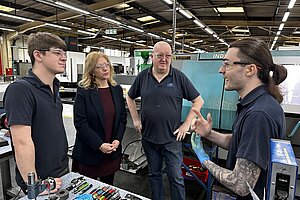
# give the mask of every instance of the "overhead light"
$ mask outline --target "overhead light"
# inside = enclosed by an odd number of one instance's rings
[[[294,32],[292,33],[294,34],[300,34],[300,31],[296,31]]]
[[[202,28],[206,27],[205,26],[203,23],[197,20],[193,20],[193,22]]]
[[[152,33],[148,33],[146,34],[152,37],[160,38],[160,36]]]
[[[34,20],[27,18],[14,15],[3,13],[0,12],[0,16],[3,16],[16,19],[21,20],[27,21],[30,22],[34,22]]]
[[[143,26],[148,25],[160,22],[160,20],[156,20],[154,21],[149,22],[147,23],[141,25]]]
[[[76,11],[80,13],[88,15],[88,14],[92,14],[91,13],[87,11],[73,6],[62,2],[56,1],[55,0],[55,4],[59,5],[66,8],[70,9],[74,11]]]
[[[127,25],[127,27],[136,31],[140,32],[144,32],[144,30],[134,27],[133,26]]]
[[[218,37],[217,34],[213,34],[213,37],[217,38]]]
[[[244,36],[249,36],[251,35],[244,33],[246,34],[235,34],[235,36],[246,37]]]
[[[122,9],[130,7],[128,4],[124,3],[121,4],[115,7],[118,9]]]
[[[202,40],[199,40],[191,42],[194,44],[199,43],[204,41]]]
[[[297,0],[291,0],[288,6],[288,10],[289,9],[293,8],[296,1]]]
[[[123,10],[125,11],[132,10],[133,8],[134,7],[129,7],[125,9]]]
[[[88,28],[87,31],[96,32],[98,32],[100,30],[96,28]]]
[[[121,40],[123,39],[119,40],[122,41],[122,42],[131,44],[134,43],[134,42],[126,40]]]
[[[152,46],[148,46],[148,48],[152,48],[151,49],[155,47]]]
[[[214,33],[213,30],[207,27],[204,29],[207,33],[212,34]]]
[[[103,36],[101,37],[113,40],[119,40],[116,38],[107,36]]]
[[[277,35],[274,39],[274,41],[277,41],[278,40],[278,36]]]
[[[179,11],[180,13],[189,19],[193,18],[192,17],[188,12],[180,8]]]
[[[281,31],[277,31],[276,35],[280,35],[281,33]]]
[[[77,30],[77,32],[89,35],[91,35],[95,36],[97,34],[95,33],[94,33],[82,30]]]
[[[100,18],[107,21],[108,21],[112,23],[118,24],[118,25],[122,23],[120,22],[109,18],[103,17]]]
[[[138,21],[144,22],[156,20],[157,19],[149,15],[148,16],[144,16],[144,17],[137,18]]]
[[[139,43],[145,43],[147,41],[143,40],[139,40],[135,42]]]
[[[0,6],[0,10],[2,11],[9,12],[14,10],[14,8],[8,7],[1,5]]]
[[[279,30],[281,31],[283,28],[285,24],[283,23],[281,23],[278,29]]]
[[[0,27],[0,30],[8,31],[12,31],[11,32],[15,31],[15,30],[7,28],[4,28]]]
[[[218,7],[217,10],[221,13],[229,13],[240,12],[244,12],[244,11],[243,7]]]
[[[289,16],[290,12],[286,12],[283,17],[282,22],[286,22]]]
[[[170,5],[174,3],[170,0],[162,0],[165,2]]]
[[[59,25],[50,23],[46,23],[45,26],[49,26],[61,29],[70,30],[71,30],[71,28]]]
[[[236,32],[244,32],[242,33],[246,32],[248,33],[251,32],[247,29],[241,29],[233,28],[235,29],[231,29],[231,31]]]
[[[135,44],[136,45],[141,46],[145,46],[147,45],[136,43]]]

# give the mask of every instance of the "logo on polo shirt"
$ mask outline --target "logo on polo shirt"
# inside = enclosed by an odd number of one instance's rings
[[[172,83],[168,83],[167,86],[168,87],[172,87],[172,88],[176,86]]]

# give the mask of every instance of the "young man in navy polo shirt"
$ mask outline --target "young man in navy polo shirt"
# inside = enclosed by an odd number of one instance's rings
[[[54,34],[43,32],[38,32],[29,36],[28,41],[28,53],[30,57],[33,68],[29,70],[28,75],[10,84],[6,91],[5,98],[5,109],[8,117],[12,140],[13,150],[16,163],[16,179],[17,183],[25,193],[27,188],[26,184],[29,172],[35,173],[35,177],[43,179],[50,177],[55,178],[56,186],[52,193],[56,192],[61,187],[61,176],[68,172],[68,159],[67,155],[68,145],[62,115],[62,103],[59,96],[59,82],[55,75],[64,72],[66,63],[66,45],[63,40]]]
[[[249,187],[251,187],[261,200],[265,198],[263,196],[266,185],[267,174],[270,157],[270,138],[284,139],[285,135],[285,119],[283,110],[280,105],[283,99],[278,86],[287,77],[287,70],[281,65],[274,64],[271,54],[267,45],[263,40],[256,38],[249,38],[233,42],[229,47],[219,71],[224,76],[225,82],[225,89],[228,91],[235,90],[240,94],[240,99],[237,105],[237,115],[232,128],[232,134],[222,134],[212,130],[212,119],[209,113],[206,120],[202,117],[199,111],[194,111],[199,118],[193,122],[192,128],[200,135],[208,139],[223,148],[228,150],[228,157],[225,169],[210,161],[203,149],[200,141],[200,137],[193,134],[191,140],[192,146],[200,161],[211,173],[222,184],[234,192],[238,195],[237,199],[253,199],[250,193]]]
[[[151,55],[152,61],[152,66],[148,69],[143,70],[136,78],[128,93],[127,102],[133,121],[135,127],[138,132],[142,133],[142,144],[146,155],[149,168],[149,178],[152,191],[152,199],[157,200],[164,199],[164,190],[162,180],[162,161],[164,160],[166,164],[166,171],[170,182],[171,198],[174,200],[181,200],[185,199],[185,194],[184,181],[181,174],[182,154],[181,140],[184,138],[190,126],[190,123],[195,114],[192,112],[189,113],[184,123],[180,126],[181,118],[182,99],[187,99],[193,103],[192,107],[199,111],[203,104],[201,96],[188,79],[181,71],[171,66],[172,54],[170,45],[165,42],[157,42],[154,47]],[[134,100],[138,97],[141,97],[141,119],[136,111],[136,105]]]

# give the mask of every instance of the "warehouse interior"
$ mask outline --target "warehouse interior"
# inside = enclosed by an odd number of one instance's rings
[[[48,32],[56,34],[64,40],[67,45],[67,56],[66,71],[56,77],[61,81],[60,95],[64,104],[63,115],[71,155],[76,135],[76,131],[73,123],[73,106],[77,84],[82,78],[86,55],[93,50],[103,52],[110,57],[116,73],[115,79],[123,88],[125,95],[138,73],[151,65],[150,55],[155,43],[159,41],[166,41],[171,45],[173,54],[172,65],[186,74],[206,101],[202,110],[205,114],[209,112],[214,116],[214,129],[229,133],[236,111],[237,93],[224,93],[223,77],[217,72],[230,43],[245,38],[256,37],[265,41],[271,51],[275,63],[283,64],[288,69],[288,78],[280,85],[283,89],[285,94],[282,106],[285,112],[286,124],[286,140],[291,142],[297,163],[300,164],[300,81],[299,77],[300,57],[300,2],[296,0],[71,0],[0,0],[0,109],[3,109],[3,94],[10,83],[27,74],[27,70],[31,67],[30,59],[27,53],[27,42],[29,34],[39,32]],[[141,135],[135,131],[131,117],[127,109],[127,128],[122,142],[123,154],[130,160],[129,165],[121,165],[121,170],[116,173],[115,186],[150,199],[151,193],[147,175],[147,162],[141,146]],[[19,190],[14,179],[14,169],[15,163],[10,150],[0,148],[0,168],[1,172],[0,191],[0,199],[9,199],[24,198],[22,194],[16,196]],[[232,194],[231,192],[219,190],[217,186],[213,189],[213,179],[208,174],[203,183],[195,178],[182,168],[184,174],[187,194],[186,199],[210,199],[214,192]],[[224,166],[226,160],[227,152],[222,149],[215,150],[213,145],[211,156]],[[171,199],[167,177],[164,173],[165,199]],[[183,105],[182,116],[186,115],[190,107],[189,103],[184,100]],[[295,191],[295,199],[300,199],[300,184],[298,179]],[[190,157],[196,157],[187,146],[184,153]],[[11,181],[6,181],[8,170]],[[189,143],[189,135],[184,142]],[[7,139],[1,132],[0,137]],[[297,174],[299,180],[299,168]],[[211,75],[213,69],[215,73]]]

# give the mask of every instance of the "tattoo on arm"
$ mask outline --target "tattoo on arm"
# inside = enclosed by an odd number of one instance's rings
[[[247,181],[251,187],[253,189],[259,177],[261,170],[259,166],[252,162],[243,158],[237,158],[236,164],[234,169],[233,171],[223,168],[208,160],[203,163],[204,165],[217,180],[226,187],[231,190],[235,193],[241,196],[245,196],[249,194],[250,192],[246,183]]]

